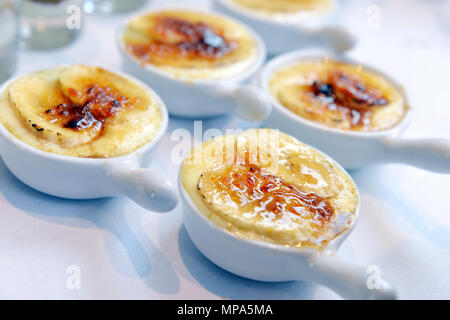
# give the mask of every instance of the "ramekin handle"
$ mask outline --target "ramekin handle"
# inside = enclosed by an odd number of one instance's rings
[[[336,25],[326,25],[328,26],[308,27],[302,26],[298,26],[295,28],[304,41],[309,41],[329,48],[337,52],[343,52],[347,51],[351,49],[355,46],[357,41],[355,36],[343,27]]]
[[[162,213],[170,211],[175,208],[178,202],[178,193],[166,175],[155,170],[140,168],[136,166],[134,162],[122,161],[124,162],[112,162],[106,165],[106,169],[109,176],[113,179],[113,183],[117,184],[119,191],[142,207],[149,210]]]
[[[314,280],[318,283],[327,287],[339,294],[342,297],[346,299],[365,300],[390,300],[397,299],[397,293],[390,283],[381,277],[381,270],[376,266],[363,266],[343,261],[336,256],[324,255],[317,255],[310,259],[310,266],[313,271]]]
[[[431,138],[419,139],[395,138],[388,138],[383,141],[383,146],[385,147],[386,161],[402,163],[410,165],[427,170],[439,173],[450,173],[450,139]]]
[[[239,117],[247,120],[254,121],[261,121],[267,118],[271,112],[272,106],[268,98],[264,92],[263,89],[253,85],[247,85],[238,88],[234,90],[233,95],[236,102],[235,108],[233,110],[234,114]]]
[[[220,99],[225,99],[229,101],[227,105],[229,108],[225,111],[240,118],[251,121],[261,121],[267,118],[272,110],[272,106],[270,101],[263,89],[254,85],[243,85],[241,86],[235,85],[219,84],[221,85],[211,86],[206,88],[210,94]]]

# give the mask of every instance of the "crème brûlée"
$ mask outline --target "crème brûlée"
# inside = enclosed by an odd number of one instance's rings
[[[280,21],[293,20],[306,20],[314,17],[318,17],[326,14],[333,10],[334,4],[334,0],[227,0],[245,10],[259,14],[266,18],[279,19]]]
[[[122,156],[132,153],[151,141],[156,135],[160,128],[162,120],[159,103],[148,88],[130,79],[95,66],[71,65],[32,73],[14,80],[0,95],[0,122],[10,133],[23,142],[40,150],[61,155],[89,158],[104,158]]]
[[[355,185],[347,173],[328,157],[288,135],[275,130],[265,129],[253,129],[240,134],[217,137],[195,148],[190,156],[184,160],[180,173],[182,187],[200,212],[217,225],[241,238],[261,241],[285,246],[322,248],[329,242],[349,228],[356,217],[359,205],[359,196]]]
[[[230,19],[212,14],[182,10],[164,10],[150,13],[136,17],[127,24],[122,35],[122,40],[126,51],[143,65],[151,65],[165,71],[172,77],[189,80],[200,79],[221,79],[236,76],[250,68],[256,61],[260,50],[254,38],[247,29]]]
[[[269,89],[273,97],[283,106],[302,118],[336,129],[359,131],[377,131],[391,129],[400,122],[409,108],[405,100],[402,90],[396,86],[382,75],[359,65],[324,59],[326,60],[307,60],[283,67],[273,73],[269,81]]]

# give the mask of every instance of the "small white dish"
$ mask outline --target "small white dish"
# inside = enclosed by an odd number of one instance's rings
[[[359,207],[349,228],[336,237],[320,250],[309,248],[298,248],[273,244],[261,241],[244,239],[218,226],[201,213],[184,188],[182,184],[180,171],[178,186],[183,205],[183,221],[190,238],[203,255],[220,267],[230,272],[243,277],[255,280],[269,282],[296,281],[305,281],[318,283],[331,289],[346,299],[396,299],[397,293],[385,279],[379,279],[377,288],[373,288],[367,284],[370,275],[367,267],[348,262],[342,261],[335,255],[340,246],[354,228],[359,216]]]
[[[214,0],[214,8],[218,11],[233,17],[241,21],[252,28],[261,36],[265,43],[269,54],[274,55],[283,53],[301,48],[316,46],[322,46],[338,52],[350,50],[356,43],[356,38],[347,30],[337,25],[332,22],[332,17],[338,10],[338,1],[335,1],[334,7],[330,13],[326,14],[322,17],[316,17],[306,21],[288,21],[281,19],[273,19],[252,11],[243,8],[229,0]]]
[[[267,97],[259,87],[247,84],[254,76],[266,59],[266,51],[264,43],[256,33],[247,27],[229,17],[207,11],[194,10],[183,7],[165,7],[161,9],[155,9],[141,13],[129,19],[119,30],[117,34],[117,43],[123,59],[123,69],[128,73],[142,80],[159,93],[166,104],[170,114],[172,115],[190,118],[208,117],[229,114],[251,121],[260,121],[266,118],[270,112],[271,105]],[[141,61],[127,52],[122,37],[125,26],[135,17],[154,12],[165,11],[170,9],[187,10],[194,12],[214,14],[233,21],[247,30],[255,41],[257,46],[258,55],[251,67],[241,74],[231,77],[217,80],[199,79],[182,79],[174,77],[167,72],[150,64],[143,65]]]
[[[265,121],[266,125],[271,128],[279,129],[325,152],[347,169],[355,169],[367,166],[384,163],[402,163],[440,173],[450,173],[450,140],[441,138],[429,138],[417,139],[401,138],[400,135],[410,122],[413,110],[409,108],[401,121],[391,129],[371,132],[346,131],[333,128],[302,118],[280,104],[278,100],[270,94],[269,85],[270,78],[276,70],[305,59],[323,59],[328,58],[351,63],[362,64],[341,56],[337,57],[327,51],[313,49],[315,50],[299,50],[282,55],[270,61],[261,71],[256,79],[258,85],[262,87],[270,99],[273,107],[271,114]],[[361,65],[365,68],[380,74],[391,82],[402,92],[401,87],[390,77],[368,66]]]
[[[166,212],[171,210],[178,204],[178,195],[175,188],[165,174],[151,169],[146,168],[155,152],[155,148],[166,131],[168,123],[168,115],[165,105],[156,93],[141,82],[125,74],[115,71],[111,71],[143,86],[151,92],[161,113],[161,124],[158,132],[151,142],[129,155],[112,158],[84,158],[60,155],[46,152],[28,145],[14,136],[0,123],[0,154],[6,166],[21,181],[31,187],[44,193],[58,197],[74,199],[91,199],[118,196],[126,196],[148,210],[159,212]],[[11,83],[22,76],[19,76],[8,81],[1,86],[0,92],[6,90]]]

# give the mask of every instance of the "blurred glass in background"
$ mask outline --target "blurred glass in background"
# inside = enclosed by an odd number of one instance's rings
[[[81,19],[84,0],[22,0],[21,13],[21,38],[25,48],[32,49],[49,49],[61,47],[70,43],[78,36],[81,30]]]
[[[14,71],[16,66],[17,61],[19,37],[19,0],[0,0],[0,83],[8,79]]]
[[[136,9],[144,5],[148,0],[86,0],[84,8],[85,12],[90,13],[101,13],[106,14],[115,13],[128,12]]]

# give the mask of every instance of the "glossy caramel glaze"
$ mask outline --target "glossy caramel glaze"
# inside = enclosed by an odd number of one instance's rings
[[[29,145],[44,151],[69,156],[95,158],[115,157],[130,154],[151,141],[157,133],[161,125],[161,114],[154,96],[145,86],[120,75],[95,66],[72,65],[36,72],[19,78],[12,82],[4,92],[0,93],[0,123],[16,137]]]
[[[311,192],[304,192],[295,186],[286,182],[278,176],[270,174],[264,171],[261,167],[254,165],[240,165],[236,166],[227,166],[218,170],[209,171],[202,174],[198,184],[198,190],[201,192],[205,183],[209,184],[217,192],[210,194],[214,198],[210,201],[220,201],[224,202],[229,199],[240,206],[244,211],[270,216],[274,219],[277,219],[284,215],[294,215],[302,219],[311,221],[317,228],[321,228],[333,215],[334,211],[327,199]],[[207,200],[208,194],[201,194]]]
[[[164,17],[160,17],[156,19],[154,32],[158,35],[156,40],[147,44],[128,44],[127,49],[134,55],[145,62],[152,63],[159,63],[157,58],[165,60],[174,59],[180,56],[186,57],[190,59],[202,58],[211,59],[219,58],[229,53],[236,47],[236,43],[228,41],[220,30],[216,30],[212,27],[202,22],[193,23],[179,18]],[[169,38],[178,38],[177,40],[168,42],[163,40]]]
[[[249,33],[243,27],[228,19],[210,14],[179,10],[167,10],[146,14],[132,19],[125,28],[122,38],[126,51],[137,59],[143,65],[153,65],[167,72],[174,77],[191,79],[204,78],[223,78],[238,74],[246,69],[254,62],[258,54],[256,44]]]
[[[180,174],[183,187],[199,211],[218,226],[240,237],[289,246],[322,248],[329,242],[349,228],[356,215],[359,202],[356,187],[349,176],[328,158],[290,136],[274,130],[266,129],[254,129],[235,135],[228,135],[215,138],[194,149],[191,155],[183,162]]]
[[[408,108],[401,90],[382,76],[370,70],[365,69],[360,66],[334,61],[311,61],[301,62],[292,66],[282,68],[274,73],[270,80],[270,90],[273,96],[285,107],[303,118],[338,129],[360,131],[377,131],[392,128],[401,120]]]
[[[69,96],[63,96],[65,101],[45,111],[43,116],[51,123],[58,123],[63,127],[79,131],[89,129],[93,127],[102,127],[105,120],[116,116],[125,109],[132,108],[138,99],[131,99],[108,87],[102,87],[96,84],[88,84],[87,88],[85,92],[78,92],[71,88],[68,88]],[[70,99],[75,96],[79,100],[83,100],[83,103],[79,104]]]
[[[388,105],[388,100],[382,96],[381,91],[375,88],[368,88],[363,84],[358,76],[349,74],[339,71],[331,71],[326,81],[322,82],[318,79],[311,84],[311,91],[316,99],[322,103],[328,110],[339,112],[341,118],[334,118],[337,122],[342,121],[341,117],[350,123],[351,128],[362,126],[370,124],[370,116],[372,111],[375,111],[375,108]]]

